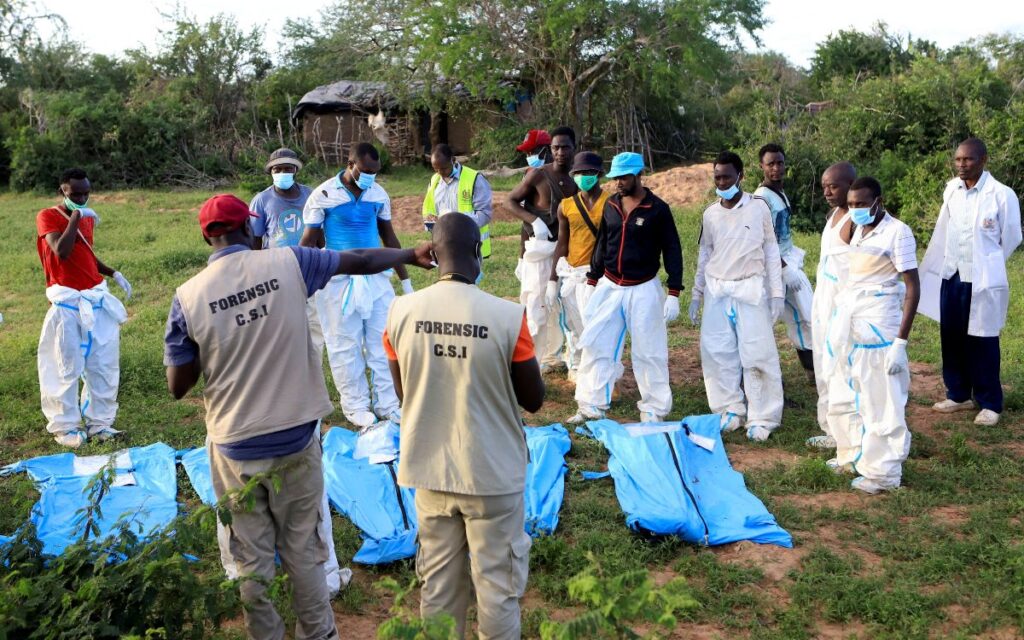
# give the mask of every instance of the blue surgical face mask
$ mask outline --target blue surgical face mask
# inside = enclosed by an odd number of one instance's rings
[[[365,191],[371,188],[375,182],[376,174],[371,174],[360,172],[358,179],[356,180],[356,184],[360,190]]]
[[[864,226],[872,223],[875,217],[873,212],[874,201],[870,207],[850,208],[849,211],[852,221],[859,226]]]
[[[289,172],[280,172],[272,175],[274,186],[282,190],[289,190],[294,184],[294,174]]]
[[[527,163],[529,167],[535,168],[539,168],[543,166],[544,162],[539,155],[531,155],[526,157]]]
[[[733,184],[729,189],[725,190],[721,190],[716,188],[716,194],[721,198],[725,200],[730,200],[735,197],[738,192],[739,192],[739,188],[737,184]]]

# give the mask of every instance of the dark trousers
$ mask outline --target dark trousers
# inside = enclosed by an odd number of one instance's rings
[[[947,398],[961,403],[972,398],[982,407],[1001,414],[1003,407],[1003,393],[1000,381],[1000,350],[998,337],[979,337],[967,335],[968,330],[972,290],[971,283],[962,283],[958,274],[956,273],[948,279],[942,281],[940,292],[940,330],[943,380],[947,390]]]

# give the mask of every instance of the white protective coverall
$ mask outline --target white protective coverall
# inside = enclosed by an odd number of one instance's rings
[[[556,242],[531,238],[525,241],[525,249],[523,257],[518,264],[515,274],[521,283],[520,303],[526,308],[526,318],[529,331],[533,340],[538,359],[543,368],[555,366],[562,362],[560,358],[563,344],[563,321],[560,309],[548,309],[545,300],[546,287],[551,273]],[[570,363],[566,357],[565,364]]]
[[[382,341],[388,310],[395,295],[390,270],[375,275],[339,275],[332,278],[324,289],[316,294],[316,304],[334,382],[339,392],[341,408],[348,421],[361,427],[371,426],[378,418],[400,421],[399,402],[395,391]],[[327,250],[344,250],[381,247],[379,223],[392,220],[390,198],[379,184],[374,184],[355,199],[338,175],[315,188],[304,205],[303,222],[308,227],[322,227]],[[366,378],[366,368],[371,371],[369,385]]]
[[[663,311],[666,295],[657,277],[638,285],[622,286],[601,277],[594,289],[584,311],[584,329],[579,341],[582,357],[579,368],[575,397],[583,416],[597,416],[609,408],[614,385],[624,371],[621,360],[627,329],[631,339],[631,361],[641,399],[636,405],[641,413],[648,413],[660,420],[672,410],[672,397],[668,375],[667,327]]]
[[[905,288],[893,259],[902,259],[902,271],[917,267],[912,234],[905,224],[886,214],[882,221],[865,236],[859,226],[854,232],[849,251],[849,274],[846,287],[837,295],[835,309],[828,325],[825,349],[822,359],[824,370],[829,376],[828,430],[837,441],[836,460],[840,467],[848,467],[883,488],[894,488],[900,485],[902,464],[909,452],[911,437],[905,418],[905,408],[909,393],[910,377],[908,366],[895,375],[887,373],[886,354],[898,335],[905,292]],[[894,237],[905,239],[909,236],[910,244],[902,250],[902,258],[893,258]]]
[[[562,321],[566,342],[565,358],[570,372],[578,371],[582,352],[579,341],[584,329],[584,312],[595,288],[587,285],[587,273],[590,267],[587,263],[578,267],[571,267],[563,256],[556,264],[556,273],[560,280],[559,298],[562,306]]]
[[[789,286],[785,286],[785,308],[781,317],[786,327],[788,337],[793,345],[800,351],[812,349],[812,301],[813,291],[809,280],[803,270],[805,253],[802,249],[793,245],[789,217],[792,209],[788,198],[762,185],[755,191],[755,195],[764,199],[768,202],[773,218],[784,215],[784,220],[779,223],[773,223],[776,229],[783,227],[786,238],[777,238],[781,260],[785,261],[789,272],[794,274],[801,284],[800,288],[796,290]]]
[[[694,292],[694,297],[705,296],[700,338],[702,366],[709,405],[713,413],[739,416],[751,428],[758,426],[770,432],[781,424],[783,405],[782,378],[768,298],[782,298],[784,294],[779,255],[769,208],[764,201],[745,193],[738,204],[727,210],[718,200],[704,211]]]
[[[88,435],[113,426],[118,408],[117,395],[119,384],[119,326],[127,320],[127,313],[122,303],[110,293],[105,281],[92,288],[81,291],[59,285],[52,285],[45,290],[51,305],[44,318],[37,355],[42,410],[48,421],[46,430],[57,435],[79,430],[83,418]],[[83,379],[80,405],[78,390],[79,377]]]
[[[836,297],[845,287],[849,269],[849,246],[840,236],[843,227],[849,219],[848,212],[836,220],[836,209],[828,217],[822,234],[820,255],[813,298],[812,313],[812,324],[815,376],[818,395],[817,410],[818,426],[829,436],[827,416],[829,399],[828,377],[823,368],[823,357],[825,346],[826,330],[836,305]],[[848,385],[843,385],[843,389],[838,391],[849,390]]]
[[[391,281],[391,270],[380,274],[366,275],[339,275],[332,278],[324,289],[317,294],[316,300],[333,378],[338,389],[343,413],[350,422],[361,412],[374,412],[380,418],[387,418],[399,410],[399,405],[383,345],[383,334],[390,305],[395,296]],[[365,374],[367,367],[371,371],[369,385]]]

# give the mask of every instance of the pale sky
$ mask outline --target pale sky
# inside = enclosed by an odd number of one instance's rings
[[[931,40],[945,48],[973,37],[995,32],[1024,34],[1024,8],[1019,0],[990,0],[974,5],[979,10],[970,12],[964,3],[945,0],[861,0],[856,2],[831,0],[768,0],[764,13],[772,22],[760,35],[764,48],[781,52],[797,65],[807,66],[817,43],[838,30],[854,28],[867,32],[878,19],[885,21],[893,33]],[[280,40],[280,27],[286,17],[318,17],[320,9],[334,4],[328,0],[306,0],[300,3],[280,0],[111,0],[39,0],[41,5],[63,16],[68,22],[71,38],[83,43],[91,52],[118,54],[126,49],[146,45],[151,49],[158,40],[160,28],[168,26],[159,13],[171,13],[178,4],[202,21],[220,13],[234,15],[242,27],[261,26],[265,28],[267,50],[273,55]]]

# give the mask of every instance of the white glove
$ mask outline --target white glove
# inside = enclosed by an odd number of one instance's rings
[[[779,318],[784,310],[784,298],[773,298],[770,299],[770,307],[773,325]]]
[[[909,365],[906,349],[908,340],[896,338],[887,351],[885,356],[884,365],[889,375],[896,375],[908,369]]]
[[[89,208],[79,208],[78,211],[81,219],[87,218],[91,218],[95,219],[98,224],[99,218],[97,214],[93,209]]]
[[[131,284],[125,276],[121,274],[121,271],[114,271],[114,282],[116,282],[120,288],[124,289],[125,293],[125,300],[131,300]]]
[[[545,303],[548,309],[553,309],[558,305],[559,291],[559,282],[550,280],[546,284]]]
[[[550,236],[550,232],[546,223],[541,219],[538,216],[532,223],[535,238],[538,240],[549,240]]]
[[[401,280],[401,286],[403,294],[411,294],[414,290],[411,279],[407,278]]]
[[[665,322],[668,323],[677,319],[680,313],[679,296],[669,295],[666,297],[663,309]]]
[[[700,310],[701,300],[699,297],[694,297],[691,301],[688,312],[689,313],[689,317],[694,327],[699,326],[700,322],[699,314]]]
[[[785,285],[790,291],[795,292],[799,291],[803,288],[804,280],[800,277],[801,273],[796,267],[788,263],[782,270],[782,278]]]

